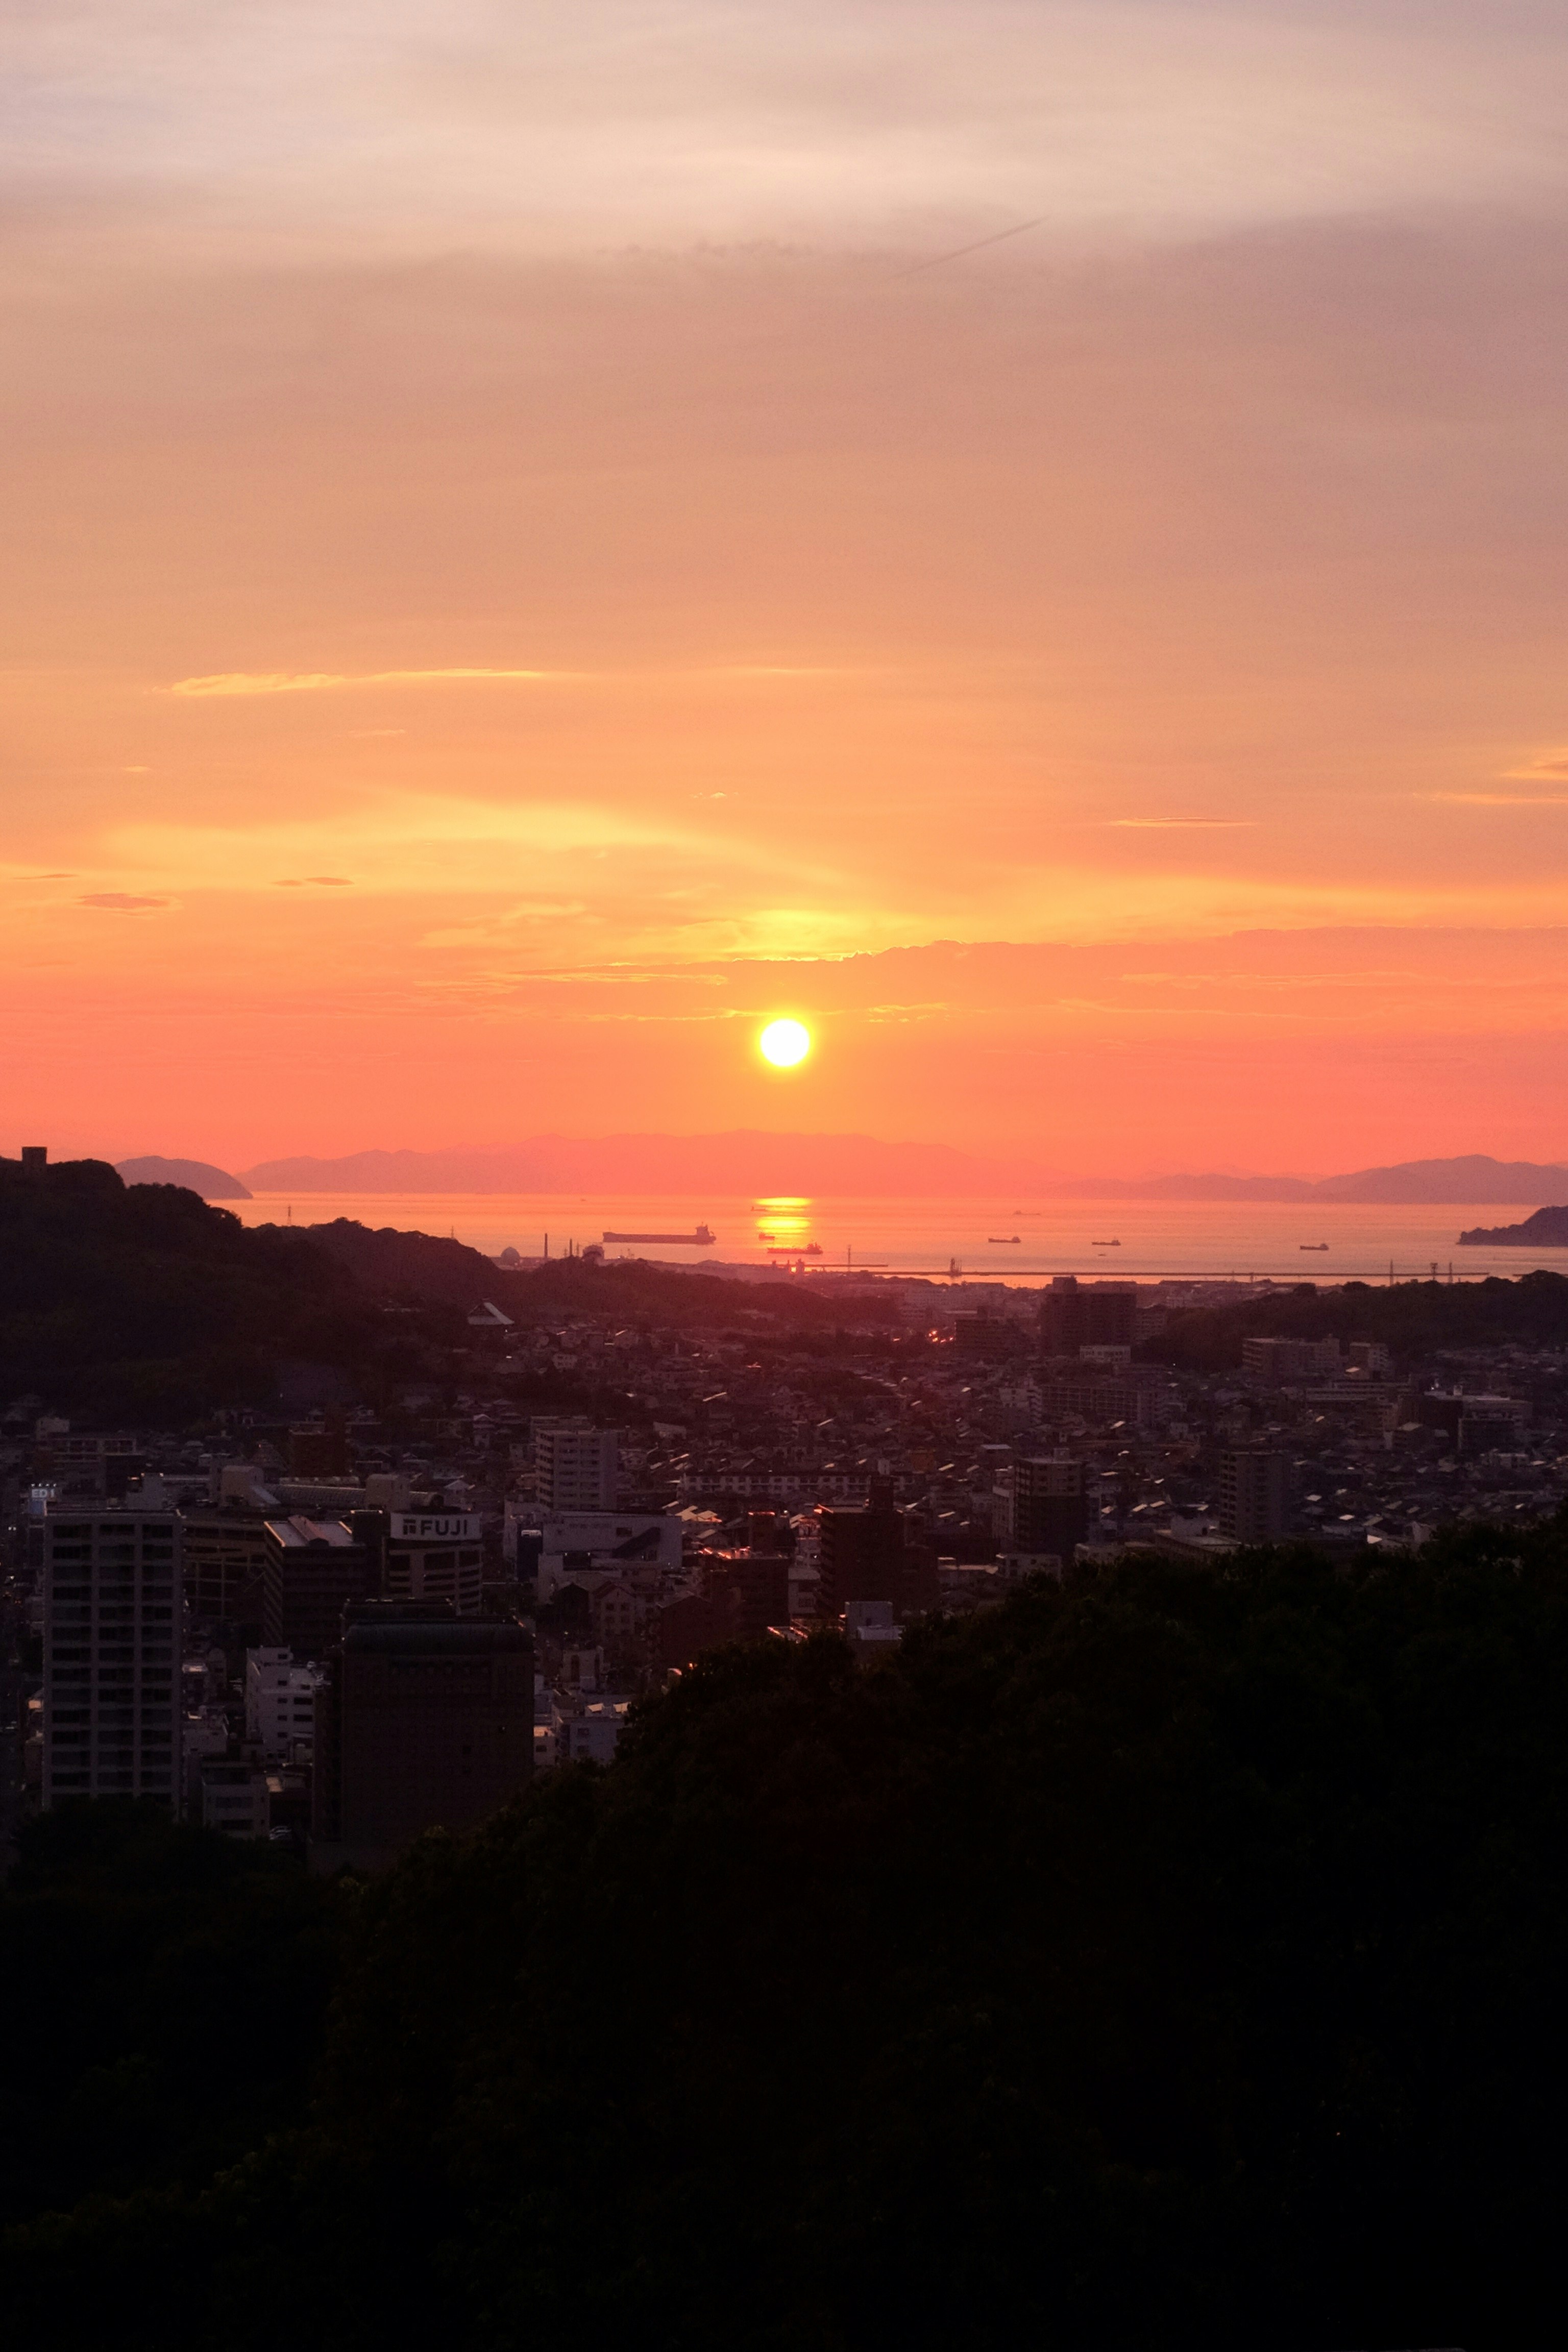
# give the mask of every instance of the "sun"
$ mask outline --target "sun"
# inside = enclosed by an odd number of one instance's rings
[[[784,1018],[771,1022],[762,1032],[759,1041],[760,1050],[769,1063],[779,1068],[794,1067],[804,1060],[811,1049],[812,1040],[810,1031],[798,1020]]]

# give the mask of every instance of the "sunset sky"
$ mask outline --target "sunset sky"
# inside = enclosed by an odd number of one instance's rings
[[[280,1152],[506,1143],[538,1130],[849,1129],[1017,1152],[1060,1170],[1335,1169],[1447,1151],[1568,1154],[1568,11],[1543,0],[14,0],[3,11],[5,835],[0,1150],[190,1152],[235,1166]],[[797,1071],[767,1070],[753,1038],[777,1014],[808,1021],[817,1050]]]

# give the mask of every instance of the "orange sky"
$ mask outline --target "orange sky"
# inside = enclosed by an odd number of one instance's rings
[[[1315,1],[1093,0],[87,0],[9,11],[0,49],[16,121],[0,173],[7,310],[0,365],[5,701],[3,1150],[192,1152],[236,1164],[283,1151],[506,1142],[538,1129],[849,1128],[1023,1151],[1057,1169],[1335,1168],[1449,1150],[1563,1155],[1568,814],[1565,98],[1568,23],[1558,5]],[[818,1053],[788,1076],[756,1064],[756,1024],[784,1011],[815,1021]]]

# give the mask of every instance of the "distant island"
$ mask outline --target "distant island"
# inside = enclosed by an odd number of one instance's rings
[[[206,1201],[249,1200],[254,1194],[238,1178],[215,1166],[196,1160],[148,1155],[117,1163],[117,1171],[127,1185],[171,1184],[195,1192]]]
[[[1458,1238],[1460,1245],[1557,1248],[1568,1247],[1568,1206],[1542,1206],[1533,1215],[1518,1224],[1495,1228],[1475,1228],[1461,1233]]]

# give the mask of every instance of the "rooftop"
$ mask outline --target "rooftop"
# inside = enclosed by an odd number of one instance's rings
[[[529,1637],[519,1623],[510,1621],[421,1622],[368,1622],[363,1620],[352,1621],[345,1628],[343,1639],[345,1650],[457,1654],[469,1654],[527,1650],[531,1646]]]
[[[354,1547],[356,1539],[350,1528],[341,1520],[318,1519],[301,1514],[266,1521],[267,1533],[282,1548],[291,1549],[311,1548],[346,1549]]]

